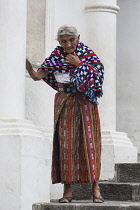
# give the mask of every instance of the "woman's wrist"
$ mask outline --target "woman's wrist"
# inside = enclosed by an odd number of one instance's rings
[[[83,64],[83,62],[81,61],[77,64],[76,68],[77,67]]]
[[[36,80],[36,73],[33,69],[31,64],[27,58],[26,61],[26,68],[29,74],[33,80]]]

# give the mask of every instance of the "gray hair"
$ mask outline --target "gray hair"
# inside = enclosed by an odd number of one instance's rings
[[[65,35],[73,35],[77,40],[78,38],[78,36],[77,29],[73,26],[64,25],[62,26],[58,29],[57,36],[57,41],[60,41],[60,36]]]

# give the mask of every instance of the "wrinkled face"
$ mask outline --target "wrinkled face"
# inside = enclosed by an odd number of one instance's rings
[[[61,35],[60,37],[60,41],[59,42],[62,47],[63,47],[64,51],[68,53],[68,54],[72,53],[76,50],[76,46],[79,41],[79,36],[77,40],[73,35]]]

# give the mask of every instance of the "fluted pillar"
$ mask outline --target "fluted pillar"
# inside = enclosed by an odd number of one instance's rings
[[[114,163],[131,162],[137,162],[137,150],[131,142],[126,133],[118,132],[116,130],[116,19],[119,8],[116,0],[88,0],[85,8],[86,14],[86,40],[88,44],[99,56],[105,67],[105,77],[103,89],[104,91],[103,99],[99,100],[100,105],[99,106],[101,122],[102,134],[102,168],[101,179],[109,179],[114,178]]]
[[[46,141],[46,134],[42,131],[30,121],[26,120],[24,115],[25,109],[25,69],[26,47],[26,26],[27,4],[26,0],[0,0],[0,74],[0,209],[11,210],[32,210],[32,204],[38,201],[49,201],[50,193],[49,184],[50,186],[50,145],[49,141]]]

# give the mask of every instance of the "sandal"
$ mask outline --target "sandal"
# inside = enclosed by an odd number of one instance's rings
[[[72,197],[63,197],[59,199],[59,203],[70,203],[72,201]]]
[[[101,195],[98,197],[93,196],[93,203],[103,203],[104,201],[104,200]],[[99,200],[100,201],[95,201],[95,200]]]

